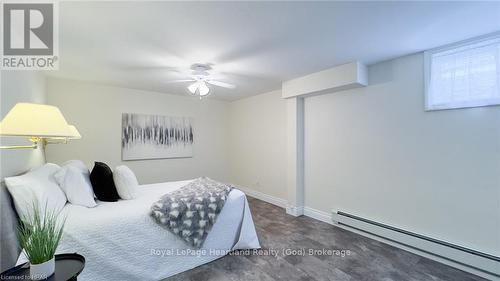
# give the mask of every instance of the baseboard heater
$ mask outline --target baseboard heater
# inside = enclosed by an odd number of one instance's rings
[[[403,234],[447,247],[467,253],[476,256],[490,260],[496,262],[500,262],[500,257],[458,245],[445,241],[437,239],[416,233],[392,226],[357,216],[355,215],[340,211],[338,211],[335,213],[339,216],[347,218],[382,228],[388,230]],[[337,221],[338,225],[346,226],[360,231],[367,232],[374,235],[378,236],[382,238],[387,238],[380,235],[378,235],[370,231],[368,231],[341,221]],[[402,244],[418,250],[423,250],[418,248],[396,240],[388,239],[394,242]],[[449,260],[451,259],[441,256],[441,257]],[[424,252],[427,252],[431,254],[435,254],[429,252],[424,250]],[[499,276],[498,274],[493,273],[494,275]],[[457,262],[455,259],[451,261]],[[484,271],[480,269],[476,268],[482,271]]]

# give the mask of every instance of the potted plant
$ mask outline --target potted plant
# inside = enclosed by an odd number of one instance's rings
[[[30,263],[30,276],[32,280],[39,280],[46,279],[54,273],[55,269],[55,252],[62,236],[65,219],[59,219],[59,215],[55,212],[47,210],[47,206],[42,212],[35,203],[27,216],[22,218],[18,227],[18,233],[20,245]]]

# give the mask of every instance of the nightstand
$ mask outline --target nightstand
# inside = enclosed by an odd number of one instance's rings
[[[83,271],[85,264],[85,258],[81,255],[75,253],[73,254],[63,254],[55,255],[55,273],[45,280],[50,281],[60,281],[77,280],[77,276]],[[30,280],[30,272],[29,263],[25,263],[5,271],[0,274],[0,280]]]

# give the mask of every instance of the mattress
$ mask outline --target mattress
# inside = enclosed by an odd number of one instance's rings
[[[98,202],[98,206],[94,208],[88,208],[76,205],[67,204],[62,211],[63,216],[67,216],[63,237],[56,253],[79,253],[86,258],[86,267],[77,279],[82,280],[159,280],[193,268],[212,261],[225,255],[231,250],[260,248],[253,221],[245,194],[239,190],[233,189],[230,193],[226,202],[213,227],[201,248],[196,250],[188,246],[178,237],[159,225],[149,216],[150,206],[164,194],[178,189],[191,181],[178,181],[145,185],[141,185],[138,198],[131,200],[121,200],[117,202]],[[25,257],[21,254],[18,263],[25,261]]]

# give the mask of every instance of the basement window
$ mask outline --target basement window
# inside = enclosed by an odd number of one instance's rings
[[[493,36],[489,36],[436,49],[425,52],[425,87],[426,95],[425,106],[426,110],[437,110],[459,108],[465,108],[500,104],[500,33]]]

